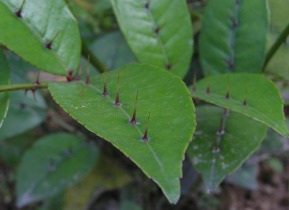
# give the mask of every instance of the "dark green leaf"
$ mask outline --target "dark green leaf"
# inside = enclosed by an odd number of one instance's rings
[[[289,136],[289,132],[285,120],[283,109],[283,101],[278,90],[274,84],[264,76],[253,74],[241,73],[243,74],[225,74],[209,77],[197,83],[196,88],[191,88],[192,92],[192,96],[208,102],[240,113],[259,121],[272,128],[276,131],[285,136]]]
[[[139,61],[155,65],[172,72],[181,77],[185,75],[188,69],[191,60],[193,43],[192,38],[193,35],[189,12],[185,1],[180,0],[176,1],[166,0],[152,0],[148,1],[142,0],[112,0],[113,7],[122,31],[124,34],[129,44]]]
[[[210,191],[215,189],[224,178],[227,175],[231,173],[235,170],[257,149],[264,138],[267,130],[265,126],[247,117],[237,113],[230,112],[225,115],[223,109],[210,106],[205,106],[197,108],[197,122],[198,126],[194,136],[194,138],[188,149],[188,154],[197,171],[201,172],[207,190]],[[225,123],[222,126],[221,123]]]
[[[109,95],[103,97],[103,83],[104,79],[101,75],[97,77],[90,86],[82,82],[64,83],[49,83],[49,89],[53,97],[58,104],[75,119],[85,126],[89,130],[110,142],[135,162],[144,172],[147,176],[152,178],[161,188],[171,203],[176,203],[180,195],[180,185],[181,167],[185,151],[195,128],[195,124],[194,107],[189,94],[183,82],[174,75],[150,65],[132,64],[107,74],[107,87]],[[130,122],[133,112],[137,90],[138,96],[136,120],[140,124],[132,125]],[[114,106],[117,91],[118,87],[120,91],[120,106]],[[151,141],[142,141],[146,128],[149,124],[148,135]],[[149,114],[151,117],[147,123]],[[118,83],[118,75],[120,79]]]
[[[46,118],[47,112],[47,107],[46,103],[43,98],[39,92],[35,92],[35,100],[31,92],[29,92],[25,95],[24,91],[18,91],[16,92],[11,92],[10,97],[11,101],[9,110],[6,118],[3,124],[2,128],[0,128],[0,140],[12,137],[22,133],[37,126],[43,122]]]
[[[269,27],[267,4],[267,0],[256,0],[252,1],[240,0],[223,0],[222,2],[215,0],[211,0],[208,4],[203,21],[199,44],[202,68],[206,75],[233,72],[249,72],[256,73],[261,72],[265,56],[268,29]]]
[[[135,60],[134,56],[128,46],[125,40],[120,32],[114,32],[109,34],[108,34],[96,40],[91,46],[91,48],[95,54],[105,65],[108,69],[112,70],[120,67],[131,62],[134,62]]]
[[[7,61],[3,52],[0,47],[0,85],[6,85],[10,83],[10,76],[9,67]],[[7,93],[0,93],[0,128],[2,127],[3,121],[6,116],[8,110],[9,104],[9,93],[5,92]]]
[[[77,182],[92,169],[96,161],[98,155],[98,151],[95,146],[87,144],[83,139],[75,136],[62,133],[64,134],[55,134],[44,137],[37,141],[30,150],[27,151],[23,157],[18,170],[16,190],[17,196],[17,205],[20,207],[30,203],[42,200],[55,194],[60,192],[67,187]]]

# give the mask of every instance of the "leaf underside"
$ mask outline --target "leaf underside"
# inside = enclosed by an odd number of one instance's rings
[[[89,130],[95,133],[99,136],[110,142],[124,153],[142,169],[147,176],[152,178],[161,188],[171,203],[176,203],[180,195],[180,186],[179,179],[181,176],[181,168],[185,151],[192,137],[195,127],[194,107],[185,85],[175,76],[165,71],[149,65],[141,64],[131,64],[121,69],[108,73],[106,77],[98,76],[89,86],[82,82],[62,83],[49,83],[49,89],[55,101],[67,112]],[[132,125],[130,122],[133,112],[137,92],[138,92],[137,109],[137,125]],[[120,91],[120,106],[115,106],[114,103],[118,87]],[[107,77],[107,88],[109,95],[103,97],[103,85]],[[148,141],[143,141],[142,138],[148,124]]]
[[[257,149],[264,138],[267,130],[266,126],[238,113],[231,112],[224,115],[224,111],[223,109],[211,106],[203,106],[197,108],[196,115],[197,113],[197,122],[198,126],[194,136],[194,138],[188,149],[187,153],[189,156],[197,171],[201,172],[207,191],[209,192],[215,189],[224,178],[235,170]],[[218,134],[219,133],[222,121],[224,124],[223,126],[224,132],[223,136]]]
[[[193,97],[197,98],[216,105],[238,112],[263,123],[272,128],[283,136],[289,136],[289,132],[285,120],[283,109],[283,101],[277,88],[272,82],[262,75],[243,73],[236,73],[234,74],[225,74],[214,76],[212,76],[202,80],[196,84],[195,88],[190,87],[191,92]]]
[[[261,72],[265,56],[268,28],[269,30],[269,22],[267,4],[267,0],[256,0],[252,1],[240,0],[223,0],[221,4],[218,0],[210,0],[206,9],[202,25],[202,30],[200,36],[199,46],[200,50],[200,58],[203,71],[207,75],[232,72],[246,72],[257,73]]]
[[[23,157],[18,170],[16,190],[17,196],[17,206],[20,207],[38,201],[43,200],[63,190],[67,187],[77,182],[92,169],[96,161],[98,154],[95,146],[87,144],[84,140],[76,136],[63,133],[55,134],[43,137],[36,142],[31,149],[26,152]]]
[[[167,70],[183,78],[187,72],[191,59],[193,48],[193,34],[192,25],[190,19],[190,15],[185,1],[157,0],[111,0],[117,19],[121,29],[125,36],[128,43],[138,59],[141,62],[152,64]]]
[[[76,70],[79,64],[80,56],[80,37],[76,20],[74,18],[63,0],[49,0],[51,1],[39,0],[19,1],[13,0],[0,0],[0,12],[1,16],[0,21],[0,28],[5,30],[0,30],[0,42],[6,46],[28,62],[40,69],[54,74],[65,75],[67,71],[71,71]]]
[[[35,93],[35,100],[31,92],[26,93],[23,91],[14,91],[16,92],[11,92],[10,97],[10,106],[6,118],[0,131],[0,141],[23,133],[39,125],[46,119],[47,113],[47,106],[45,101],[40,93],[38,92]]]
[[[10,73],[8,64],[5,56],[3,52],[0,47],[0,85],[6,85],[10,83]],[[5,93],[0,93],[0,129],[2,126],[2,124],[7,113],[9,106],[9,93],[7,92],[3,92]]]

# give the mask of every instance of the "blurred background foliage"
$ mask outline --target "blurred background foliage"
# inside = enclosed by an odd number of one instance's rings
[[[170,205],[158,187],[150,180],[127,158],[108,143],[85,129],[73,120],[56,105],[46,91],[36,91],[35,98],[31,92],[18,91],[11,93],[11,106],[0,133],[0,209],[11,210],[15,209],[16,197],[16,180],[26,185],[28,181],[17,177],[23,167],[35,164],[45,165],[47,171],[54,172],[57,163],[63,176],[74,173],[65,168],[66,161],[54,155],[53,143],[51,143],[51,150],[47,149],[46,166],[41,160],[23,159],[28,154],[32,152],[35,141],[39,143],[44,136],[49,137],[50,133],[68,132],[80,136],[84,144],[88,144],[95,149],[94,159],[79,163],[85,168],[93,167],[88,174],[88,168],[74,181],[66,177],[67,185],[59,186],[57,190],[50,189],[49,195],[43,195],[46,199],[34,198],[37,202],[20,209],[55,210],[146,210],[151,209],[158,210],[167,209],[181,210],[192,209],[199,210],[228,209],[275,209],[284,210],[289,208],[288,185],[289,163],[288,155],[289,145],[287,139],[270,130],[258,151],[234,173],[227,177],[215,193],[209,195],[205,192],[199,175],[188,160],[184,160],[182,184],[182,197],[176,206]],[[136,60],[120,31],[109,0],[65,0],[77,19],[83,41],[108,69],[112,70]],[[289,43],[288,38],[266,68],[267,75],[277,83],[286,104],[285,111],[288,117],[289,111]],[[285,27],[288,21],[289,7],[289,0],[269,0],[271,12],[271,22],[270,33],[268,37],[268,50]],[[26,82],[35,82],[39,71],[10,52],[6,52],[12,73],[11,78],[13,83]],[[197,44],[202,23],[203,14],[207,1],[197,0],[187,0],[194,29],[194,39]],[[198,49],[195,43],[195,51],[192,61],[190,71],[186,78],[186,83],[190,83],[194,71],[200,78],[202,75],[198,59]],[[64,78],[41,72],[39,80],[64,80]],[[63,151],[66,151],[68,156],[73,154],[73,147],[66,145]],[[83,56],[82,69],[87,69],[86,58]],[[90,66],[90,73],[97,74],[94,67]]]

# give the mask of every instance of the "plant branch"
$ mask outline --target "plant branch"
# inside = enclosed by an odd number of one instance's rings
[[[46,83],[36,84],[29,84],[31,83],[23,84],[19,84],[5,85],[1,85],[0,88],[0,92],[14,91],[19,90],[29,90],[44,89],[48,87],[48,83],[44,82]]]
[[[264,71],[267,65],[275,54],[276,52],[282,44],[283,43],[285,42],[289,34],[289,23],[279,36],[275,43],[273,45],[268,52],[265,59],[264,65],[262,71]]]
[[[83,39],[82,40],[82,55],[86,57],[89,57],[90,63],[96,68],[98,72],[103,73],[107,71],[105,66],[102,63],[93,53],[87,45]]]

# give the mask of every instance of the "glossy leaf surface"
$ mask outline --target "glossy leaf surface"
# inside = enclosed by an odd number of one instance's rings
[[[195,125],[194,107],[189,93],[185,85],[178,77],[163,70],[149,65],[139,64],[131,64],[120,69],[109,73],[105,76],[97,76],[90,86],[82,82],[62,83],[49,83],[49,89],[55,101],[68,113],[88,129],[113,144],[139,166],[147,176],[152,178],[161,188],[171,203],[176,203],[180,195],[180,185],[179,178],[181,175],[181,168],[185,151],[192,137]],[[137,93],[138,92],[136,119],[137,123],[136,126],[130,123],[134,110],[134,106]],[[107,87],[108,95],[103,96],[103,82],[107,76]],[[120,91],[120,105],[116,107],[115,102],[118,88]],[[148,124],[148,139],[143,140],[144,134]]]
[[[0,12],[1,16],[0,21],[0,28],[5,30],[0,30],[0,42],[16,53],[25,60],[34,65],[38,68],[45,71],[56,74],[65,75],[67,71],[73,71],[78,67],[80,56],[80,37],[76,21],[63,0],[53,0],[49,1],[43,0],[29,0],[25,1],[7,0],[0,0]]]
[[[112,0],[113,7],[120,27],[126,38],[128,43],[138,59],[141,62],[152,64],[168,70],[181,77],[185,75],[189,66],[192,54],[193,42],[192,37],[193,35],[189,12],[185,1],[157,0]]]
[[[283,101],[277,88],[272,82],[262,75],[242,73],[244,74],[226,74],[209,77],[197,83],[195,88],[191,87],[192,96],[208,102],[243,114],[263,123],[283,135],[288,137],[289,133],[285,120],[283,109]]]

